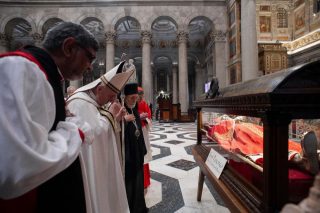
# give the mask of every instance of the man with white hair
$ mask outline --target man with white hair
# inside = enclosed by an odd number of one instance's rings
[[[115,132],[115,124],[111,113],[102,107],[109,102],[113,102],[131,76],[135,71],[134,65],[123,72],[124,61],[112,69],[95,81],[76,90],[74,94],[67,99],[67,106],[71,113],[79,116],[91,126],[94,131],[95,138],[92,144],[87,144],[83,146],[80,154],[82,166],[84,169],[83,177],[88,180],[85,184],[86,192],[86,196],[87,212],[102,213],[107,213],[111,212],[124,213],[129,212],[128,202],[127,201],[124,180],[118,155]],[[126,111],[123,106],[120,110],[124,117]]]

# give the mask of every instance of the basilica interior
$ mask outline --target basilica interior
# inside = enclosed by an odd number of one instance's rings
[[[255,79],[298,65],[320,60],[320,0],[169,0],[165,1],[151,0],[99,0],[93,1],[79,0],[75,1],[63,0],[30,0],[26,1],[16,0],[0,0],[0,53],[15,50],[27,44],[40,45],[46,33],[50,28],[63,21],[70,21],[84,25],[99,41],[100,46],[92,73],[87,73],[82,81],[64,82],[64,88],[70,85],[80,87],[96,79],[120,62],[121,54],[126,53],[128,58],[133,60],[136,70],[136,81],[144,88],[146,101],[156,106],[158,94],[168,94],[172,105],[179,105],[179,116],[161,114],[162,119],[175,120],[185,115],[190,117],[190,113],[194,108],[193,103],[207,92],[208,85],[214,77],[218,79],[220,89]],[[198,170],[193,170],[190,142],[197,139],[195,125],[178,127],[175,123],[167,124],[157,123],[151,135],[153,141],[154,159],[161,159],[151,163],[153,187],[148,195],[147,203],[153,212],[229,212],[227,205],[222,201],[218,192],[214,190],[206,179],[202,204],[196,203],[194,195],[197,189],[196,180],[188,180],[188,174],[198,175]],[[173,181],[169,178],[175,178],[179,181],[173,184],[179,191],[169,190],[165,193],[182,192],[175,199],[175,207],[164,203],[165,197],[159,198],[159,185]],[[192,166],[179,173],[175,171],[179,165],[173,169],[166,164],[179,159],[185,151],[182,158]],[[193,190],[185,186],[194,182]],[[180,168],[187,168],[186,163]],[[178,134],[180,130],[184,134]]]
[[[93,73],[88,73],[81,82],[71,82],[78,87],[92,81],[119,62],[122,53],[126,53],[129,58],[133,59],[137,72],[137,82],[146,89],[146,100],[151,103],[155,103],[155,98],[159,92],[163,91],[171,95],[173,104],[180,103],[182,113],[186,113],[192,106],[192,101],[205,92],[205,84],[211,81],[211,77],[218,77],[220,89],[231,84],[248,80],[292,66],[314,60],[319,59],[319,30],[320,26],[319,1],[315,0],[288,0],[284,1],[266,0],[226,0],[160,1],[76,1],[0,1],[1,6],[0,23],[0,52],[16,49],[25,44],[31,44],[40,45],[44,35],[54,25],[62,21],[71,21],[82,24],[94,34],[101,44],[94,67]]]

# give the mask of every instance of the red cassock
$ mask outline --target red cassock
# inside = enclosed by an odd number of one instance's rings
[[[151,111],[147,103],[143,100],[141,100],[138,105],[138,110],[139,114],[144,113],[148,113],[148,118],[151,119]],[[144,188],[147,188],[150,184],[150,174],[149,163],[145,163],[144,166]],[[146,120],[141,120],[142,126],[142,128],[146,126],[147,124]]]

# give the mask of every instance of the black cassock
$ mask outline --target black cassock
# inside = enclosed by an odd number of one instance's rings
[[[144,176],[143,171],[144,155],[147,153],[143,137],[140,117],[137,108],[137,104],[133,109],[126,107],[127,112],[130,114],[134,114],[137,122],[125,122],[125,184],[129,207],[131,213],[142,213],[147,212],[144,196]],[[137,131],[141,132],[139,136],[136,135]]]

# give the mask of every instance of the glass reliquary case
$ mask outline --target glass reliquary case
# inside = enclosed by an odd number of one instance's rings
[[[307,196],[314,180],[315,175],[319,172],[320,128],[320,61],[316,61],[287,69],[282,71],[220,89],[216,97],[209,97],[216,92],[212,91],[204,95],[194,102],[197,112],[198,131],[197,144],[193,149],[193,155],[200,168],[198,194],[197,200],[200,202],[204,178],[206,176],[224,200],[231,212],[275,212],[280,211],[284,204],[290,202],[297,203]],[[206,161],[211,150],[215,150],[218,154],[227,160],[220,176],[216,176]]]

